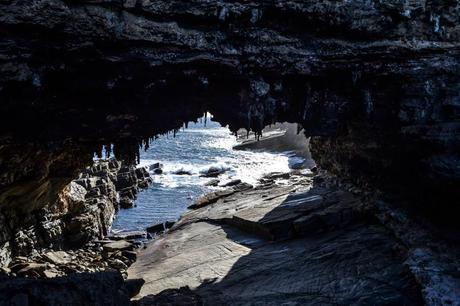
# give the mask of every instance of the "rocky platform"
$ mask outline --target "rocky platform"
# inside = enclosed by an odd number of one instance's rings
[[[262,185],[255,188],[242,188],[204,197],[195,204],[194,209],[186,213],[167,234],[154,241],[138,254],[138,259],[128,270],[129,278],[143,278],[145,283],[136,299],[136,305],[278,305],[282,304],[299,305],[423,305],[460,304],[460,280],[458,266],[458,251],[448,247],[402,213],[391,210],[382,203],[378,206],[369,204],[375,202],[375,196],[338,183],[328,176],[297,172],[289,176],[281,175],[265,178]]]

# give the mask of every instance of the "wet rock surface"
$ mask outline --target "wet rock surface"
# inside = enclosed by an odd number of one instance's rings
[[[460,297],[458,291],[458,250],[442,240],[427,235],[429,231],[402,212],[398,214],[385,203],[375,206],[375,195],[342,184],[325,174],[315,176],[309,171],[297,171],[288,176],[275,174],[264,179],[264,184],[253,188],[232,192],[197,206],[181,217],[168,233],[156,239],[140,252],[137,261],[128,270],[129,277],[141,277],[146,281],[134,303],[142,305],[149,303],[185,305],[189,303],[209,305],[252,305],[256,304],[273,305],[288,303],[296,305],[337,304],[341,305],[398,304],[410,305],[458,303]],[[439,248],[444,252],[420,250],[421,244],[433,250]]]

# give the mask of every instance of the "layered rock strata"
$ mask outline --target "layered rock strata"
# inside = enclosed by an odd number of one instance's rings
[[[83,172],[60,192],[58,200],[35,210],[31,213],[35,218],[25,219],[13,209],[0,209],[1,216],[5,218],[2,233],[1,263],[6,266],[13,256],[28,256],[36,254],[40,249],[49,248],[76,248],[81,247],[87,242],[105,237],[108,233],[115,214],[119,207],[125,207],[132,206],[139,188],[146,188],[151,181],[147,170],[125,165],[113,159],[97,161]]]
[[[264,126],[275,121],[300,122],[307,136],[321,136],[312,142],[312,151],[320,166],[338,174],[355,178],[361,184],[368,183],[394,192],[404,182],[405,188],[397,191],[415,196],[413,202],[428,207],[442,197],[444,217],[457,213],[448,197],[457,197],[460,183],[459,62],[459,7],[452,1],[315,1],[182,1],[79,1],[41,0],[37,1],[8,1],[0,3],[2,34],[0,41],[0,100],[2,143],[15,143],[20,139],[63,142],[65,138],[85,144],[114,145],[116,155],[126,161],[136,159],[139,145],[147,145],[153,136],[181,127],[183,123],[197,118],[206,111],[212,112],[217,120],[235,131],[241,127],[252,129],[259,133]],[[16,182],[13,170],[8,170],[8,179],[2,186],[0,194],[9,193]],[[57,182],[58,191],[69,182]],[[32,194],[41,193],[37,186],[31,188]]]
[[[258,305],[279,305],[285,303],[296,305],[336,304],[341,305],[381,305],[385,304],[408,305],[431,305],[458,304],[460,297],[457,259],[459,251],[416,222],[411,216],[381,201],[376,205],[375,194],[365,192],[325,174],[314,176],[310,173],[295,172],[288,179],[268,178],[261,186],[229,192],[216,198],[203,199],[181,218],[168,233],[154,241],[138,254],[138,261],[127,270],[130,278],[142,277],[146,281],[137,298],[136,305],[154,305],[162,303],[174,303],[178,305]]]

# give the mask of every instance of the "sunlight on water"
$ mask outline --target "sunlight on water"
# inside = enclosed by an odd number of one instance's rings
[[[153,142],[149,150],[141,153],[141,161],[139,166],[149,168],[153,163],[161,162],[164,166],[162,175],[152,175],[154,182],[148,189],[140,193],[136,202],[137,207],[126,210],[121,210],[113,225],[113,231],[144,229],[148,226],[170,220],[176,220],[186,209],[194,199],[215,188],[204,185],[212,179],[199,176],[212,167],[221,169],[226,171],[218,177],[222,185],[233,179],[240,179],[245,182],[255,185],[264,174],[275,172],[289,172],[289,154],[282,154],[262,152],[238,151],[232,149],[237,143],[236,137],[225,127],[221,127],[218,123],[208,120],[207,124],[202,123],[190,123],[186,130],[178,132],[176,137],[168,136],[163,136]],[[178,171],[186,172],[190,175],[176,175]]]

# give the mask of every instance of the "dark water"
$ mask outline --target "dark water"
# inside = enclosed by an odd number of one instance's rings
[[[168,136],[163,136],[153,142],[149,150],[141,154],[141,166],[146,167],[160,161],[164,166],[164,173],[160,175],[152,175],[154,182],[148,189],[139,193],[135,209],[121,210],[115,220],[112,228],[115,232],[125,230],[141,230],[150,225],[178,219],[185,211],[194,199],[206,192],[220,188],[203,186],[211,179],[200,177],[200,173],[212,167],[218,167],[227,170],[220,178],[222,184],[233,179],[238,179],[251,184],[257,184],[259,178],[270,172],[290,172],[289,163],[300,159],[289,153],[278,153],[239,151],[231,149],[237,143],[236,139],[226,127],[221,127],[217,122],[209,121],[205,125],[204,120],[200,123],[190,123],[187,129],[177,133],[176,137]],[[177,175],[173,173],[179,170],[189,171],[192,175]]]

